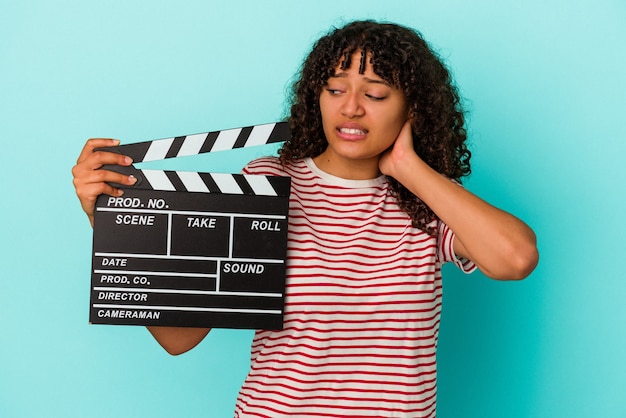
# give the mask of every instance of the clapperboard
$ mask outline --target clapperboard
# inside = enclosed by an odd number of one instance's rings
[[[288,213],[290,182],[289,177],[137,169],[133,167],[109,166],[105,168],[136,176],[138,180],[134,186],[125,188],[123,197],[98,196],[95,209],[90,306],[90,322],[96,324],[141,325],[264,329],[281,329],[283,320]],[[285,141],[291,136],[287,124],[282,122],[130,144],[104,149],[132,157],[135,163],[159,160]]]

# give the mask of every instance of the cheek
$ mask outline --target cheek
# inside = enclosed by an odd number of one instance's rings
[[[328,124],[330,119],[328,111],[324,108],[320,108],[320,115],[322,123],[323,128],[324,127]]]
[[[398,135],[407,119],[405,112],[397,112],[394,117],[387,119],[385,125],[386,131],[396,136]]]
[[[393,144],[400,133],[408,117],[407,112],[400,111],[395,114],[399,116],[387,120],[384,131],[385,139],[385,147],[389,147]]]
[[[328,134],[328,129],[333,129],[330,127],[334,126],[333,120],[335,113],[332,108],[327,104],[329,103],[324,104],[324,100],[320,100],[320,115],[322,123],[323,131],[324,129],[325,134]]]
[[[381,147],[384,151],[385,150],[391,147],[395,142],[397,138],[398,134],[394,132],[392,133],[391,133],[381,145]]]
[[[326,95],[322,94],[319,100],[319,106],[322,117],[331,115],[336,109],[334,109],[334,105],[333,101],[328,99]]]
[[[409,118],[409,116],[408,112],[406,108],[402,107],[403,108],[400,108],[396,114],[397,116],[395,119],[391,124],[393,126],[394,132],[395,130],[398,135]]]

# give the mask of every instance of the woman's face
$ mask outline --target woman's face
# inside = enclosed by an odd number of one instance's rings
[[[333,76],[329,78],[320,95],[320,106],[323,129],[329,146],[320,156],[316,157],[316,162],[321,169],[344,178],[364,177],[371,178],[378,175],[378,160],[381,154],[393,144],[408,117],[407,107],[403,93],[374,73],[368,57],[364,73],[360,74],[358,64],[361,58],[361,51],[356,51],[351,59],[352,65],[346,69],[336,68]],[[360,168],[369,168],[362,172]]]

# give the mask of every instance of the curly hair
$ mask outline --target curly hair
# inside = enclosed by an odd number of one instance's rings
[[[446,66],[418,32],[400,25],[367,20],[352,22],[341,28],[335,28],[316,42],[301,68],[291,90],[289,124],[292,136],[279,151],[279,157],[283,165],[293,160],[320,155],[328,146],[323,130],[319,100],[322,90],[341,61],[343,67],[350,67],[349,57],[359,50],[365,56],[371,56],[372,70],[384,80],[403,92],[410,114],[414,149],[417,153],[431,168],[449,178],[461,183],[461,178],[470,174],[470,161],[471,154],[466,145],[466,131],[464,127],[464,115],[458,91]],[[433,235],[437,234],[431,223],[438,218],[428,206],[392,177],[388,177],[391,192],[401,209],[411,217],[413,226]],[[361,61],[360,73],[365,70]]]

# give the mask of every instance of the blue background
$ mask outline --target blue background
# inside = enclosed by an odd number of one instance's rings
[[[468,109],[474,175],[466,186],[494,204],[521,217],[537,231],[541,256],[539,267],[525,282],[494,283],[478,273],[468,277],[446,267],[440,354],[439,418],[626,417],[626,282],[623,270],[625,250],[626,24],[626,2],[621,0],[439,1],[220,1],[0,1],[0,182],[0,417],[231,417],[235,398],[247,370],[251,331],[214,330],[196,350],[179,357],[169,357],[142,327],[88,325],[91,230],[74,194],[70,171],[87,137],[113,137],[132,142],[275,121],[284,115],[286,87],[310,46],[328,27],[356,18],[386,19],[420,29],[453,69]],[[250,158],[273,151],[270,146],[252,150],[211,155],[176,163],[192,170],[236,172]]]

